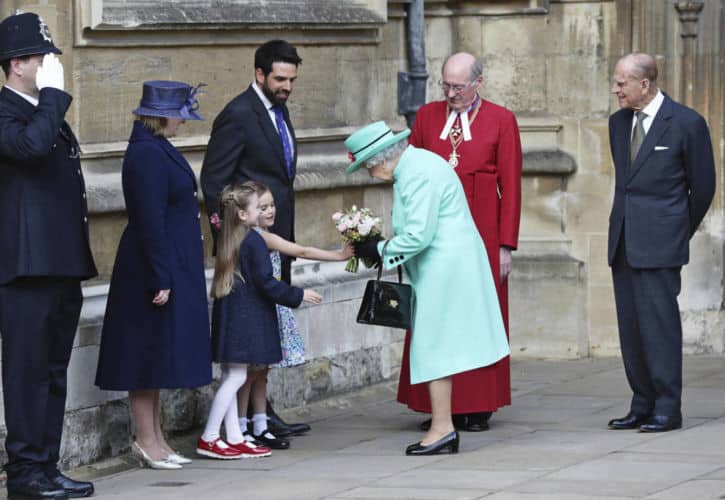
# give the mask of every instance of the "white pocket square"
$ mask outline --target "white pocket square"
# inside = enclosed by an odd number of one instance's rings
[[[655,146],[654,150],[656,151],[660,151],[667,150],[670,148],[667,146]]]

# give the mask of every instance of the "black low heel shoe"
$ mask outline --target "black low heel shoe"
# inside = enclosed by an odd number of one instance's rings
[[[423,445],[419,442],[408,446],[406,449],[406,455],[420,456],[425,455],[433,455],[445,453],[453,454],[458,453],[459,445],[459,435],[457,431],[453,431],[435,442],[428,445]]]

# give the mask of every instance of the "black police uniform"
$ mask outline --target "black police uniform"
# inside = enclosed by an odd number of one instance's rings
[[[80,164],[78,142],[64,118],[73,97],[53,87],[40,90],[37,107],[6,86],[0,92],[0,333],[2,337],[2,375],[8,461],[5,465],[8,491],[19,489],[43,476],[56,477],[66,397],[66,373],[82,304],[81,281],[97,275],[89,244],[85,187]],[[31,54],[60,53],[53,45],[44,23],[34,14],[27,13],[6,18],[0,25],[0,61]]]

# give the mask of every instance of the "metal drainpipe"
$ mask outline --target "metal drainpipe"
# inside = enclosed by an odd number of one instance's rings
[[[407,125],[412,129],[417,111],[425,102],[426,96],[426,83],[428,76],[426,69],[425,48],[424,0],[411,0],[407,7],[406,30],[408,62],[409,72],[398,72],[398,113],[406,116]]]

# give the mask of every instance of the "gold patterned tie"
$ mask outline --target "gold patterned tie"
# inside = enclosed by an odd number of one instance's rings
[[[631,142],[630,155],[630,167],[633,165],[646,134],[643,125],[643,121],[648,115],[641,111],[635,112],[636,122]]]

